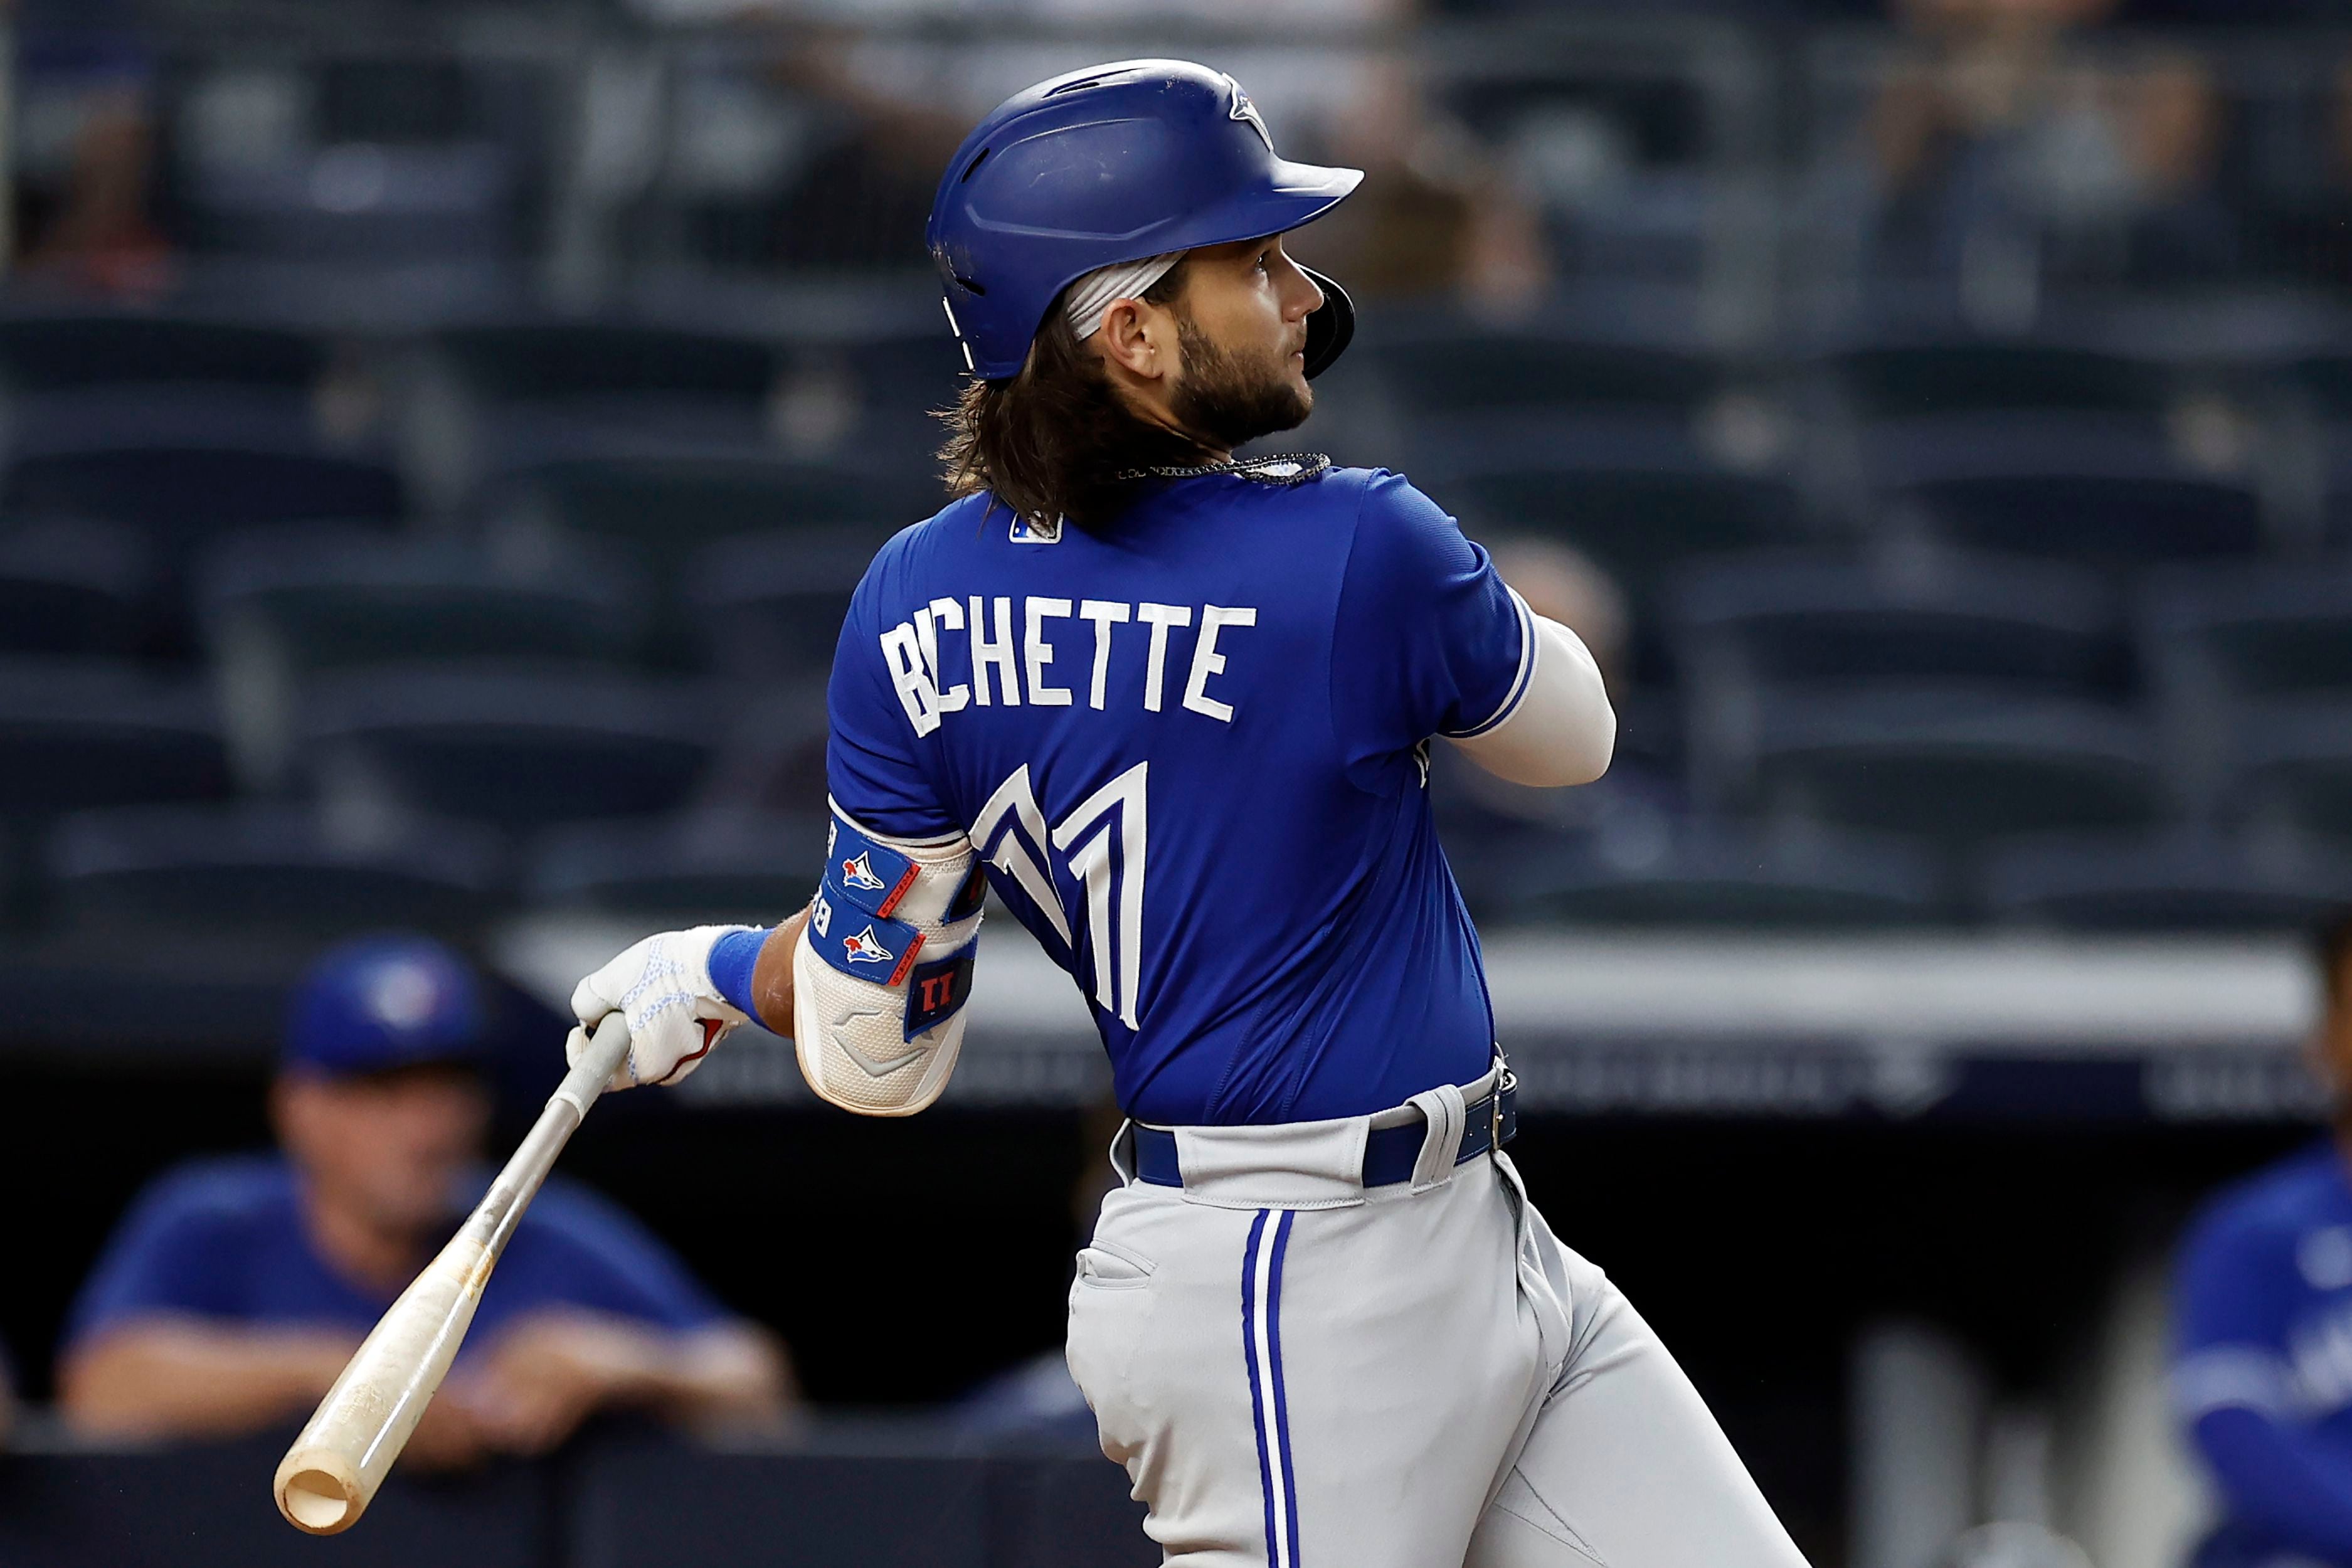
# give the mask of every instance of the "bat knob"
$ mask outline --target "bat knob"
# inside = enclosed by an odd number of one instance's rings
[[[335,1455],[297,1451],[285,1457],[276,1479],[275,1495],[282,1515],[298,1529],[317,1535],[339,1533],[357,1521],[365,1505],[357,1477]]]

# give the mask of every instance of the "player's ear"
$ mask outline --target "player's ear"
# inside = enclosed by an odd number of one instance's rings
[[[1141,379],[1157,379],[1167,374],[1174,365],[1172,322],[1165,312],[1137,300],[1120,299],[1108,307],[1095,339],[1100,352],[1109,363]]]

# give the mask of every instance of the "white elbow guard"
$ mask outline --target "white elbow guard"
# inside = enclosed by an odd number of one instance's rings
[[[937,1100],[953,1070],[963,1031],[987,881],[967,838],[929,845],[887,841],[859,827],[836,809],[829,833],[826,868],[793,956],[795,1051],[803,1078],[820,1098],[851,1111],[879,1116],[911,1116]]]
[[[1590,783],[1604,774],[1612,755],[1617,722],[1598,666],[1574,630],[1530,612],[1526,622],[1529,664],[1524,687],[1515,704],[1475,735],[1451,737],[1466,755],[1486,771],[1511,783],[1536,787],[1553,787]]]

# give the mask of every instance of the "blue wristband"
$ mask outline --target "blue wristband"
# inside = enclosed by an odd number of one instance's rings
[[[709,952],[708,966],[713,984],[724,999],[756,1020],[761,1016],[752,1000],[752,980],[757,959],[771,931],[765,928],[732,931],[718,938]]]

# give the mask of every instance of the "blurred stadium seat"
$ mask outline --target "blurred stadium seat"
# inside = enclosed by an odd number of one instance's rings
[[[1587,925],[1859,929],[1923,925],[1948,916],[1950,907],[1935,857],[1925,847],[1885,836],[1806,832],[1760,835],[1697,825],[1651,839],[1571,844],[1526,855],[1516,872],[1510,911],[1520,918]]]
[[[709,771],[717,714],[707,694],[696,688],[614,673],[526,673],[456,667],[353,672],[317,681],[302,705],[299,760],[331,807],[384,809],[480,821],[516,828],[594,817],[645,815],[674,810],[685,802]]]
[[[1670,569],[1696,557],[1801,543],[1807,534],[1796,489],[1783,478],[1724,469],[1680,425],[1644,420],[1593,419],[1566,425],[1524,415],[1484,422],[1482,431],[1446,437],[1442,454],[1433,448],[1431,484],[1462,517],[1466,530],[1484,540],[1515,532],[1557,541],[1586,552],[1643,598],[1655,592]]]
[[[774,346],[757,340],[643,322],[590,320],[511,321],[452,327],[434,342],[457,402],[446,416],[465,438],[463,481],[568,458],[766,447],[780,365]]]
[[[2265,527],[2258,495],[2250,482],[2186,470],[2163,442],[2135,433],[2050,432],[2034,437],[2013,428],[1997,432],[1984,425],[1910,432],[1879,445],[1874,458],[1883,485],[1897,502],[1914,502],[1935,534],[1966,547],[2050,556],[2120,572],[2166,561],[2243,558],[2258,554],[2265,545]]]
[[[905,480],[851,466],[749,458],[588,459],[545,465],[512,479],[493,516],[505,521],[523,516],[593,542],[610,542],[672,558],[695,544],[739,534],[814,526],[863,525],[876,530],[876,544],[914,518],[903,514]]]
[[[726,921],[772,923],[806,904],[823,869],[827,819],[821,815],[703,811],[648,823],[592,823],[551,830],[533,843],[525,885],[533,903],[549,907],[583,907],[622,912],[646,921],[679,926]]]
[[[515,570],[478,542],[443,537],[389,537],[324,526],[299,530],[261,530],[233,536],[210,553],[199,587],[206,639],[214,655],[242,773],[255,784],[275,786],[289,766],[304,687],[321,674],[377,666],[422,666],[453,662],[514,668],[625,665],[640,652],[646,616],[612,585],[561,563],[532,573]]]
[[[2339,350],[2300,355],[2283,367],[2280,374],[2308,439],[2309,480],[2321,503],[2320,525],[2326,542],[2338,550],[2352,545],[2352,457],[2347,457],[2345,436],[2352,426],[2352,356]]]
[[[720,542],[692,558],[686,574],[685,600],[714,668],[735,676],[822,679],[830,668],[850,600],[876,551],[875,540],[868,531],[808,529],[774,536],[753,536]]]
[[[470,931],[499,908],[502,854],[494,836],[454,823],[411,824],[380,821],[342,826],[306,805],[247,802],[220,806],[134,807],[68,816],[53,829],[47,858],[47,911],[54,926],[113,932],[184,929],[292,933],[310,938],[369,930],[412,928],[445,932]]]
[[[14,397],[93,388],[166,384],[187,388],[209,385],[276,390],[307,395],[328,363],[327,349],[313,336],[285,328],[163,314],[58,314],[15,315],[0,319],[0,384]]]
[[[1708,356],[1658,345],[1572,337],[1526,328],[1500,329],[1455,313],[1439,313],[1368,334],[1361,348],[1379,369],[1389,395],[1412,420],[1507,414],[1541,408],[1559,415],[1637,413],[1667,417],[1685,425],[1727,382],[1724,369]]]
[[[134,531],[101,523],[51,520],[0,529],[0,654],[123,655],[136,651],[149,631],[150,555]]]
[[[1892,341],[1836,353],[1829,361],[1861,419],[1867,423],[1946,417],[1991,412],[2063,416],[2070,414],[2118,415],[2158,420],[2165,411],[2171,380],[2162,368],[2143,360],[2064,343],[1932,340]]]
[[[704,798],[729,809],[791,815],[821,815],[826,811],[829,726],[823,670],[812,671],[799,680],[763,682],[731,718]]]
[[[777,355],[771,346],[752,340],[640,322],[589,320],[502,322],[454,327],[438,333],[436,345],[449,358],[467,392],[492,405],[536,405],[574,409],[593,416],[607,400],[681,398],[710,405],[756,408],[770,396],[777,374]]]
[[[2120,677],[2124,654],[2112,595],[2096,577],[2041,562],[1925,553],[1864,560],[1771,554],[1696,566],[1681,578],[1673,595],[1673,614],[1685,668],[1708,679],[1735,681],[1752,689],[1776,684],[1832,686],[1924,679],[1981,684],[2027,691],[2088,696],[2110,694]]]
[[[2160,931],[2308,930],[2352,901],[2352,858],[2306,843],[2252,844],[2192,833],[2145,837],[2096,834],[2041,837],[1990,847],[1982,884],[1986,910],[1995,920],[2097,931]]]
[[[2158,668],[2172,665],[2179,679],[2229,699],[2243,700],[2336,690],[2352,691],[2352,572],[2344,563],[2296,561],[2228,571],[2204,568],[2154,574],[2142,596],[2141,612],[2146,657]]]
[[[277,530],[227,541],[213,556],[202,589],[216,644],[227,658],[242,644],[262,642],[283,668],[299,675],[364,665],[457,659],[625,663],[634,658],[642,615],[614,585],[562,564],[535,574],[516,570],[476,542],[444,538],[395,538],[317,528],[290,533]]]
[[[519,243],[518,171],[508,151],[485,142],[415,145],[355,142],[308,150],[269,163],[199,166],[184,186],[191,239],[211,255],[263,263],[289,262],[308,268],[336,264],[379,272],[425,267],[493,269],[513,258]]]
[[[511,479],[492,507],[488,537],[509,559],[527,562],[576,561],[630,581],[635,597],[655,607],[654,652],[666,663],[688,663],[698,648],[701,631],[683,603],[695,552],[722,540],[814,529],[832,538],[864,531],[873,549],[919,514],[905,499],[908,481],[856,468],[776,459],[583,460],[548,465]]]
[[[1767,700],[1754,747],[1755,799],[1771,816],[1897,832],[1957,845],[1990,836],[2065,828],[2145,828],[2165,818],[2170,803],[2151,740],[2141,725],[2102,706],[2049,699],[1990,698],[1981,693],[1919,687],[1839,697],[1793,696]]]
[[[106,661],[17,659],[0,662],[0,815],[42,816],[79,807],[222,798],[232,790],[228,756],[210,693],[192,682],[158,680],[133,665]]]
[[[2159,561],[2252,555],[2266,544],[2266,518],[2241,452],[2201,447],[2174,427],[2179,393],[2169,367],[2149,361],[2053,342],[1889,342],[1831,355],[1823,363],[1845,412],[1870,506],[1901,510],[1949,543],[1978,549],[2061,558],[2108,570],[2129,570]]]
[[[2352,575],[2341,563],[2294,561],[2231,569],[2181,568],[2151,574],[2137,606],[2141,656],[2161,695],[2176,768],[2193,795],[2208,811],[2221,805],[2234,755],[2246,745],[2249,731],[2273,701],[2352,693]]]
[[[62,412],[54,419],[28,410],[0,483],[0,510],[20,516],[92,518],[139,525],[151,532],[164,550],[178,553],[206,534],[233,526],[329,519],[391,522],[406,510],[402,479],[387,460],[326,449],[287,430],[261,431],[237,410],[216,416],[200,405],[181,406],[166,429],[147,419],[130,428],[115,418]]]
[[[2280,700],[2246,714],[2239,728],[2239,771],[2224,809],[2264,824],[2282,824],[2336,837],[2352,837],[2352,696]]]
[[[934,455],[947,434],[937,414],[955,404],[965,383],[960,356],[952,341],[930,331],[927,317],[917,332],[885,331],[847,342],[796,341],[787,345],[786,369],[771,410],[772,436],[793,456],[806,458],[848,455],[875,468],[904,471],[926,479],[937,469]]]

